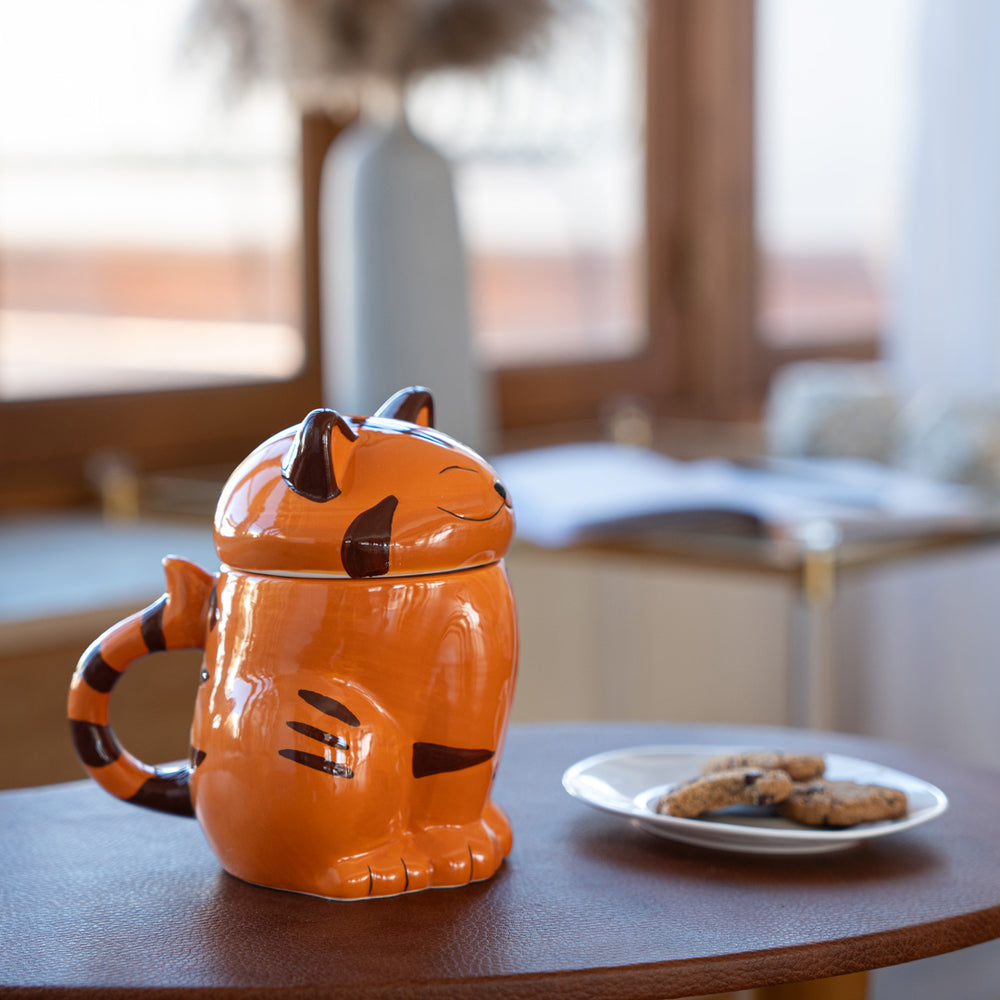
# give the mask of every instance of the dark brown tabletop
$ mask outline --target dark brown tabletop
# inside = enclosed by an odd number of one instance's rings
[[[352,903],[332,902],[252,887],[222,873],[194,821],[155,813],[120,802],[88,782],[0,793],[0,994],[189,997],[483,997],[678,997],[852,973],[959,949],[1000,935],[1000,774],[861,737],[730,726],[593,724],[513,728],[501,765],[496,796],[512,816],[515,849],[494,880],[469,887]],[[896,767],[940,786],[950,798],[949,812],[925,825],[831,854],[789,857],[724,853],[661,840],[567,796],[560,784],[566,766],[599,751],[645,744],[734,743],[828,750]]]

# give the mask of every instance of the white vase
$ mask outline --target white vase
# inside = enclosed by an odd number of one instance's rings
[[[323,316],[323,371],[325,404],[346,413],[369,414],[398,389],[416,383],[434,391],[437,427],[479,451],[489,453],[492,407],[473,341],[466,264],[449,164],[440,154],[414,135],[401,113],[388,122],[364,120],[347,130],[331,147],[323,169],[320,216]]]

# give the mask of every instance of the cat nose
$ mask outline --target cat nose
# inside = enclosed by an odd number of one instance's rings
[[[494,489],[505,503],[506,503],[508,499],[508,495],[506,490],[502,483],[498,482],[494,482]]]

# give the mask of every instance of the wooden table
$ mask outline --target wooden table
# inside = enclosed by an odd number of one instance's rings
[[[0,793],[0,996],[69,996],[91,991],[103,997],[337,997],[476,998],[680,997],[846,975],[958,949],[1000,936],[1000,775],[873,740],[793,730],[677,725],[605,724],[525,727],[512,730],[501,766],[496,795],[510,812],[516,836],[513,853],[492,881],[457,890],[441,890],[384,900],[338,903],[251,887],[221,872],[194,822],[119,803],[88,781]],[[729,854],[663,841],[572,799],[560,787],[561,772],[572,762],[599,751],[639,745],[730,742],[847,753],[908,771],[944,788],[952,803],[947,814],[918,828],[831,854],[787,858]]]

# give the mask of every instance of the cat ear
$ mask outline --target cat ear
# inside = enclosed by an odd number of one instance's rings
[[[434,404],[430,390],[422,386],[411,386],[395,393],[381,405],[375,414],[376,417],[386,417],[410,422],[428,427],[434,427]]]
[[[350,457],[351,449],[358,435],[341,415],[330,409],[316,409],[309,413],[298,428],[291,445],[282,462],[282,475],[289,487],[296,493],[315,502],[325,502],[338,496],[341,491],[337,483],[335,470],[343,471]]]

